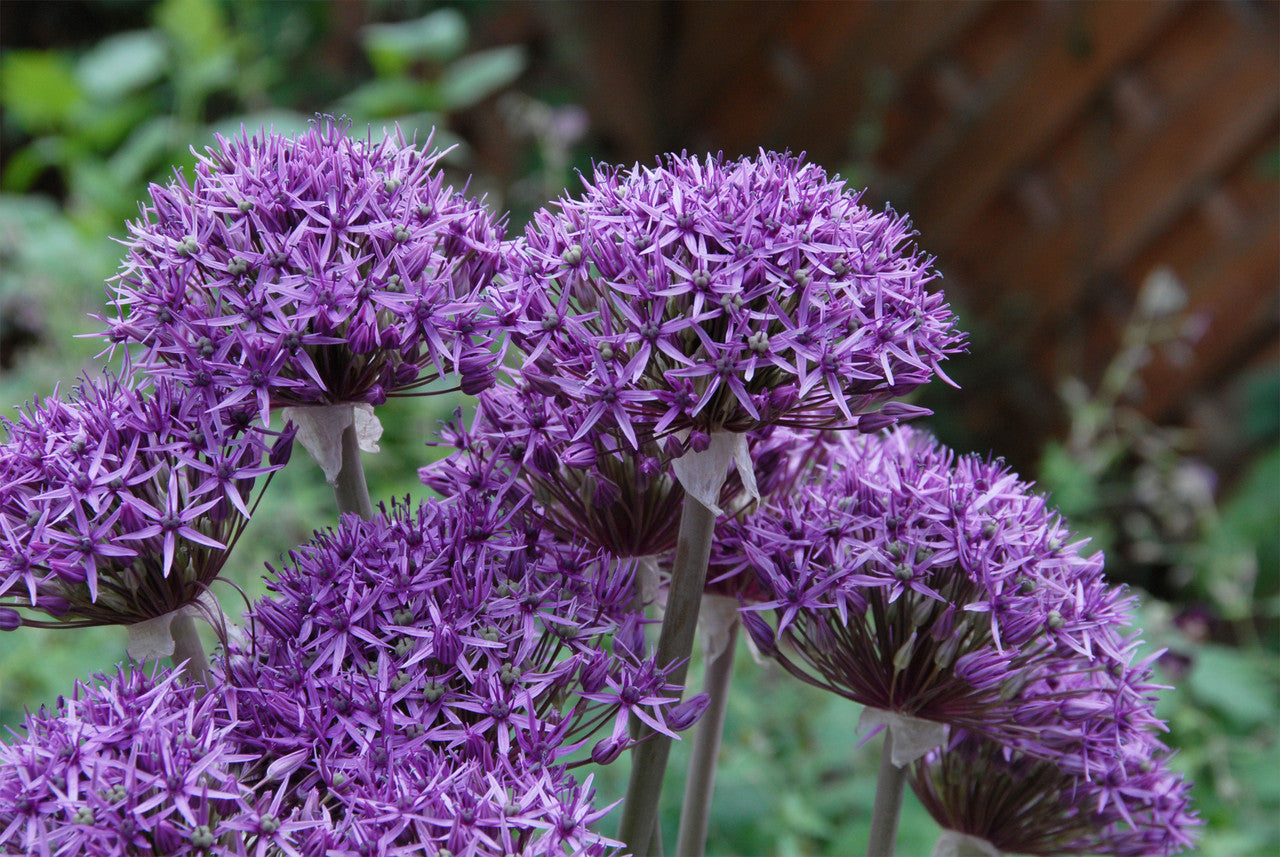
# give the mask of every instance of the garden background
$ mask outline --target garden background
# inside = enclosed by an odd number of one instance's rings
[[[800,151],[911,215],[973,346],[947,366],[962,390],[936,386],[919,400],[937,413],[925,422],[958,450],[1002,454],[1108,554],[1108,575],[1144,591],[1141,620],[1168,684],[1160,708],[1206,824],[1200,853],[1225,857],[1280,854],[1280,182],[1280,6],[1275,3],[741,3],[270,2],[201,0],[5,3],[0,8],[0,404],[5,411],[97,367],[90,314],[101,310],[123,236],[149,181],[162,181],[221,131],[302,128],[316,112],[347,114],[354,122],[456,145],[448,167],[509,217],[511,233],[595,159],[630,165],[668,151],[753,153],[759,146]],[[835,855],[854,853],[865,840],[877,762],[856,747],[857,707],[753,661],[743,646],[730,705],[708,853]],[[0,637],[0,728],[125,657],[122,631],[22,632]],[[330,492],[310,460],[298,455],[273,485],[232,562],[232,578],[251,596],[262,591],[261,566],[335,519]],[[437,423],[468,400],[398,399],[379,410],[387,433],[367,465],[374,498],[426,493],[415,476]],[[937,827],[908,797],[899,853],[927,854]],[[625,759],[600,784],[607,800],[622,795]],[[664,822],[674,830],[681,788],[671,783]],[[238,616],[239,594],[223,590],[224,608]],[[671,770],[684,776],[679,746]]]

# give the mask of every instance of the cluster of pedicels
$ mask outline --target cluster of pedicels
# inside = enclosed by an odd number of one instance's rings
[[[222,405],[252,401],[266,424],[272,407],[359,403],[373,405],[457,371],[464,391],[475,392],[492,384],[496,356],[489,350],[496,322],[484,309],[484,293],[503,264],[501,224],[482,203],[445,184],[439,164],[442,153],[390,135],[380,142],[348,136],[348,123],[325,120],[293,138],[264,133],[225,139],[199,156],[190,182],[180,172],[168,186],[151,185],[151,202],[129,228],[126,262],[114,283],[115,317],[108,319],[105,335],[114,343],[138,346],[150,372],[214,391]]]
[[[543,769],[565,778],[563,757],[584,748],[595,763],[610,763],[634,743],[628,724],[633,717],[668,735],[696,721],[706,698],[677,703],[680,694],[646,653],[641,618],[630,610],[632,566],[592,551],[571,547],[530,526],[512,526],[510,514],[498,507],[457,502],[395,505],[368,522],[351,515],[290,556],[268,584],[274,592],[247,614],[249,637],[233,642],[222,668],[225,684],[236,689],[241,716],[249,723],[242,740],[277,777],[288,775],[298,798],[319,793],[340,837],[428,844],[459,854],[455,838],[472,836],[471,811],[452,813],[450,825],[435,820],[396,827],[358,802],[374,788],[392,803],[420,801],[424,780],[420,767],[446,771],[445,758],[477,771]],[[600,815],[575,796],[547,833],[575,842],[594,841],[587,825]]]
[[[523,515],[534,518],[564,541],[579,541],[599,547],[618,557],[654,557],[670,553],[676,544],[684,492],[672,473],[670,459],[684,454],[679,441],[669,437],[665,446],[650,439],[633,448],[620,438],[603,431],[592,431],[578,439],[572,405],[520,379],[513,383],[501,383],[480,395],[471,426],[456,422],[445,427],[442,442],[455,451],[448,457],[419,469],[422,482],[446,496],[482,493]],[[731,484],[721,491],[721,505],[728,505],[741,484]]]
[[[1086,850],[1127,854],[1141,840],[1146,854],[1180,850],[1195,819],[1187,810],[1186,785],[1163,768],[1166,751],[1153,735],[1164,727],[1154,714],[1154,691],[1147,662],[1134,662],[1138,641],[1119,630],[1128,625],[1132,601],[1121,589],[1106,585],[1100,555],[1084,556],[1062,520],[1002,463],[973,456],[958,457],[923,432],[902,428],[844,442],[842,453],[800,482],[788,499],[732,524],[722,536],[723,577],[749,576],[756,596],[741,617],[756,646],[795,676],[864,705],[864,724],[890,726],[896,763],[901,767],[942,744],[916,770],[915,785],[942,826],[1019,853],[1051,853],[1029,850],[1024,828],[1042,832],[1057,848],[1080,840],[1082,796],[1093,799],[1092,821],[1106,821]],[[986,770],[1004,764],[1007,797],[1028,812],[998,813],[973,795]],[[1073,818],[1076,840],[1052,835],[1058,828],[1041,818]],[[1049,771],[1056,778],[1033,800],[1031,785],[1015,776],[1026,769],[1045,785]]]
[[[1138,734],[1089,778],[1079,774],[1080,760],[1064,747],[1052,761],[1037,758],[960,729],[953,732],[946,746],[931,751],[911,767],[909,782],[923,805],[956,845],[955,853],[983,854],[994,857],[1004,854],[1047,855],[1108,854],[1127,856],[1176,853],[1195,844],[1191,831],[1199,822],[1190,808],[1189,783],[1169,769],[1167,748],[1148,734]],[[967,852],[962,848],[966,842],[974,846]]]
[[[15,420],[0,417],[0,629],[11,630],[19,626],[66,627],[112,624],[135,626],[184,608],[194,607],[218,576],[232,547],[246,526],[264,480],[288,459],[292,435],[271,435],[255,424],[253,409],[233,406],[218,409],[203,392],[161,378],[144,388],[135,375],[119,379],[109,375],[80,383],[66,399],[55,396],[31,403]]]

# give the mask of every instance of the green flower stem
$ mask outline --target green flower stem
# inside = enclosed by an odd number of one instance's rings
[[[705,582],[716,515],[701,503],[686,495],[684,503],[665,615],[662,623],[657,650],[657,663],[661,666],[677,664],[668,675],[669,682],[681,686],[685,683]],[[647,857],[656,853],[652,845],[661,790],[671,746],[671,739],[646,728],[642,731],[647,738],[633,750],[633,763],[618,836],[635,857]]]
[[[867,857],[893,857],[900,813],[906,782],[906,769],[894,765],[892,761],[893,730],[889,727],[885,732],[878,775],[867,853]]]
[[[180,614],[170,622],[170,633],[174,643],[174,650],[171,659],[174,667],[186,660],[186,681],[197,683],[206,689],[209,685],[211,676],[205,651],[199,636],[195,620],[192,616]],[[203,696],[204,690],[197,690],[198,695]]]
[[[676,850],[679,857],[701,857],[705,854],[706,840],[716,769],[728,698],[739,627],[736,616],[729,629],[726,647],[719,655],[708,660],[705,666],[703,689],[709,696],[709,705],[698,722],[692,742],[689,769]]]
[[[365,520],[372,520],[374,513],[361,460],[361,452],[354,422],[342,432],[342,464],[333,484],[334,491],[340,515],[353,511]]]

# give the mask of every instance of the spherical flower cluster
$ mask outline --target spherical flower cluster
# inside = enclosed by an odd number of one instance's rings
[[[493,383],[496,359],[489,346],[494,320],[481,310],[483,294],[502,264],[501,225],[482,204],[445,185],[438,164],[441,154],[391,136],[378,142],[350,138],[345,124],[329,120],[292,139],[269,133],[225,139],[199,157],[191,183],[180,175],[167,187],[151,186],[151,203],[130,227],[127,258],[115,283],[115,318],[107,322],[110,341],[141,346],[151,370],[215,392],[224,404],[252,400],[266,423],[269,407],[380,402],[387,396],[417,387],[442,375],[459,370],[463,389],[472,393]]]
[[[0,853],[39,855],[43,857],[113,857],[133,854],[232,855],[252,854],[253,837],[235,847],[221,838],[228,820],[256,815],[250,790],[236,773],[252,756],[240,751],[230,736],[235,722],[225,702],[234,701],[218,693],[197,697],[195,687],[178,682],[176,672],[151,677],[138,669],[127,675],[121,673],[93,687],[78,685],[71,700],[61,700],[57,711],[42,710],[26,717],[25,734],[12,743],[0,742]]]
[[[294,759],[262,757],[249,748],[254,722],[238,719],[237,691],[224,685],[201,697],[173,673],[152,676],[136,671],[77,688],[74,698],[60,702],[58,711],[28,715],[24,734],[12,743],[0,743],[0,852],[60,857],[122,857],[141,854],[189,855],[193,857],[254,857],[322,854],[328,857],[395,857],[447,853],[460,857],[499,857],[503,855],[606,855],[617,844],[588,828],[608,810],[594,809],[590,778],[579,786],[565,768],[531,758],[502,756],[479,736],[469,743],[464,754],[432,746],[406,750],[388,762],[349,770],[350,779],[335,773],[325,785],[300,792]]]
[[[764,500],[785,504],[808,483],[821,477],[831,468],[838,468],[845,455],[858,455],[863,443],[860,434],[842,431],[804,431],[778,427],[769,427],[749,434],[747,444],[752,459],[759,492]],[[743,604],[756,603],[769,597],[748,565],[744,563],[738,528],[734,528],[712,542],[705,593],[735,599]],[[740,503],[736,517],[741,520],[755,510],[751,506]]]
[[[1072,772],[1065,753],[1054,761],[1045,761],[1022,754],[959,729],[945,748],[933,751],[912,767],[909,778],[912,788],[938,824],[946,830],[989,843],[997,852],[1036,855],[1112,854],[1116,855],[1167,855],[1179,852],[1193,844],[1192,828],[1200,822],[1189,808],[1188,783],[1168,770],[1164,748],[1148,736],[1138,735],[1091,780]]]
[[[195,603],[219,575],[231,547],[247,525],[253,505],[255,483],[284,464],[293,438],[287,434],[275,439],[253,424],[253,412],[244,406],[215,409],[208,395],[162,379],[149,388],[132,388],[130,379],[105,378],[81,383],[67,400],[48,398],[29,405],[15,421],[0,418],[0,629],[11,630],[19,624],[48,627],[138,623]]]
[[[704,696],[675,706],[679,694],[646,653],[640,617],[625,610],[631,595],[631,566],[598,554],[561,545],[535,529],[514,528],[497,514],[460,501],[449,504],[398,505],[369,522],[347,515],[339,527],[293,553],[270,584],[277,594],[260,601],[247,616],[252,637],[232,644],[223,670],[228,683],[238,688],[241,715],[252,723],[246,741],[265,759],[277,759],[277,775],[287,771],[300,794],[322,787],[342,794],[343,784],[379,780],[384,772],[424,752],[447,749],[456,759],[545,766],[588,743],[594,762],[610,762],[633,743],[628,726],[631,715],[667,735],[688,727],[704,707]]]
[[[456,753],[428,746],[397,757],[375,772],[371,768],[363,777],[312,790],[296,815],[298,832],[281,835],[277,843],[284,854],[294,845],[298,853],[342,857],[438,857],[445,854],[455,857],[562,857],[567,854],[597,857],[616,853],[617,843],[589,829],[609,810],[594,808],[591,778],[579,785],[563,766],[549,766],[534,760],[500,757],[462,758]],[[227,826],[252,834],[252,818]]]
[[[969,456],[957,460],[928,435],[902,428],[881,437],[856,439],[842,456],[789,499],[725,529],[726,550],[739,553],[740,573],[753,573],[765,596],[742,615],[757,646],[773,655],[792,673],[871,708],[965,729],[1042,757],[1071,742],[1085,742],[1080,756],[1100,766],[1133,718],[1154,719],[1145,702],[1150,690],[1131,663],[1135,641],[1119,636],[1132,600],[1104,582],[1100,555],[1085,557],[1046,502],[1000,463]],[[1096,712],[1084,694],[1106,691],[1110,712]],[[1076,686],[1064,687],[1062,677],[1078,675]]]
[[[650,439],[633,448],[610,433],[596,431],[575,439],[583,408],[574,402],[539,391],[533,384],[518,380],[517,385],[499,384],[480,395],[472,427],[447,426],[444,442],[457,450],[454,455],[419,470],[423,482],[446,496],[478,492],[498,498],[507,508],[520,508],[563,541],[589,544],[619,557],[651,557],[669,554],[675,547],[684,492],[671,472],[670,460],[684,454],[685,446],[671,436],[661,443]],[[731,509],[741,504],[741,481],[732,476],[720,490],[721,505]]]
[[[540,210],[515,249],[513,284],[502,294],[504,318],[529,367],[535,367],[550,387],[587,405],[575,430],[579,438],[599,423],[638,448],[643,440],[675,432],[742,432],[767,424],[875,429],[921,411],[909,408],[865,416],[869,410],[926,382],[963,343],[942,295],[924,288],[934,277],[929,260],[914,250],[909,223],[892,212],[874,213],[819,167],[792,156],[762,152],[758,157],[738,160],[670,156],[664,165],[627,171],[598,166],[580,198],[562,198],[556,210]]]

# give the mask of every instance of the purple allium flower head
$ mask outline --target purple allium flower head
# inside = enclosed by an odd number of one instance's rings
[[[838,468],[843,457],[857,454],[862,442],[856,433],[840,431],[805,431],[777,426],[748,434],[748,446],[753,462],[759,492],[763,498],[785,505],[795,493],[833,467]],[[769,597],[749,567],[742,562],[742,552],[738,541],[717,539],[712,544],[705,590],[707,594],[735,598],[744,603],[756,603]],[[740,503],[736,517],[740,519],[752,511],[750,506]],[[735,482],[731,475],[727,485]]]
[[[1135,641],[1119,636],[1132,600],[1103,580],[1101,556],[1083,557],[1057,514],[1001,463],[972,456],[957,458],[926,434],[902,427],[881,437],[857,437],[791,496],[721,530],[725,553],[739,555],[739,573],[752,573],[766,597],[745,609],[774,617],[773,625],[755,619],[746,626],[753,639],[796,676],[873,708],[967,729],[1044,756],[1089,728],[1087,749],[1102,756],[1113,749],[1127,709],[1120,701],[1142,699],[1147,691],[1130,668]],[[1092,682],[1111,689],[1109,715],[1063,717],[1068,708],[1085,706]]]
[[[378,141],[348,137],[348,124],[327,119],[292,139],[268,132],[225,139],[199,157],[191,182],[179,174],[167,187],[153,185],[141,218],[130,226],[127,257],[115,282],[115,311],[105,335],[114,343],[139,344],[152,371],[215,390],[223,404],[252,401],[266,423],[271,406],[381,402],[385,395],[410,390],[462,366],[464,387],[475,390],[490,382],[486,366],[497,361],[489,346],[495,319],[481,311],[483,296],[501,265],[502,225],[482,204],[445,185],[438,164],[442,153],[410,144],[397,135]]]
[[[23,729],[11,743],[0,742],[0,853],[68,857],[118,857],[147,853],[227,856],[252,854],[253,839],[231,842],[222,837],[239,816],[252,808],[252,794],[237,772],[254,757],[241,751],[232,736],[235,726],[234,697],[220,692],[197,697],[195,688],[176,681],[176,673],[157,674],[154,678],[139,670],[101,678],[98,686],[77,685],[73,698],[60,700],[58,710],[28,714]]]
[[[0,609],[10,625],[14,611],[24,613],[23,624],[47,627],[137,623],[195,603],[219,574],[230,548],[248,523],[256,481],[279,468],[268,460],[293,440],[288,434],[275,438],[253,424],[253,413],[243,406],[218,409],[203,391],[160,379],[149,389],[109,377],[81,383],[67,400],[51,397],[31,404],[14,420],[0,418]]]
[[[963,341],[941,294],[924,289],[934,277],[930,260],[913,248],[910,224],[891,211],[874,213],[819,167],[788,154],[764,153],[739,160],[670,156],[663,165],[628,170],[598,167],[579,198],[562,198],[554,209],[540,210],[515,249],[513,285],[502,298],[513,341],[553,389],[587,405],[575,429],[580,438],[599,423],[638,447],[642,439],[678,432],[743,432],[764,425],[861,427],[861,414],[928,381]],[[921,412],[889,410],[875,425]]]
[[[467,503],[429,503],[414,509],[398,504],[369,522],[350,515],[306,547],[293,551],[270,585],[277,594],[259,601],[248,615],[251,638],[233,642],[221,671],[238,690],[241,715],[252,723],[245,741],[265,759],[277,760],[276,775],[288,775],[299,795],[340,782],[382,782],[388,771],[429,753],[447,751],[458,760],[482,762],[486,771],[509,764],[552,766],[564,755],[587,744],[602,728],[611,739],[626,738],[631,715],[669,734],[665,713],[679,697],[652,659],[609,641],[639,620],[626,610],[631,594],[631,564],[554,542],[548,535]]]
[[[355,779],[342,779],[311,792],[296,817],[299,827],[309,820],[312,826],[295,834],[281,828],[276,834],[281,845],[294,845],[301,854],[322,854],[326,857],[350,857],[451,854],[455,857],[503,857],[507,855],[606,855],[616,853],[617,843],[589,829],[609,810],[594,808],[591,778],[579,785],[563,766],[547,766],[527,760],[467,759],[432,746],[393,760],[379,775]],[[244,829],[252,831],[252,819],[245,818]]]
[[[565,541],[583,541],[620,557],[651,557],[670,553],[675,547],[684,492],[671,471],[670,459],[685,452],[674,436],[662,444],[649,439],[636,448],[604,431],[575,438],[585,407],[566,398],[540,392],[541,383],[517,376],[517,385],[500,384],[480,395],[474,422],[469,429],[457,424],[446,427],[445,445],[456,447],[454,455],[419,470],[423,482],[447,497],[480,493],[497,497],[507,508],[516,508]],[[737,475],[729,477],[720,493],[720,505],[731,510],[746,502]]]
[[[945,748],[933,751],[911,767],[909,783],[926,808],[942,828],[987,841],[1003,853],[1045,855],[1103,854],[1116,855],[1167,855],[1180,852],[1194,844],[1193,828],[1200,823],[1190,806],[1187,782],[1168,769],[1165,749],[1148,736],[1137,734],[1092,779],[1080,776],[1065,752],[1052,762],[1034,758],[958,729]]]

